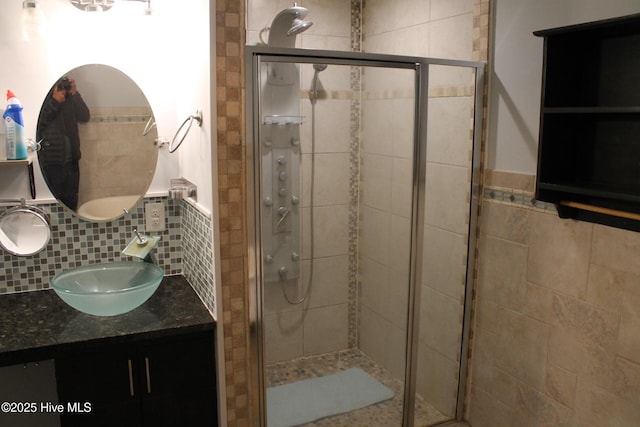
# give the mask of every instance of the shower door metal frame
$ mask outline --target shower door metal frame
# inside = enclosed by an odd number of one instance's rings
[[[480,149],[483,97],[484,63],[477,62],[354,52],[272,47],[266,46],[246,46],[245,54],[246,72],[245,80],[246,86],[247,196],[248,280],[250,336],[249,341],[249,407],[252,421],[258,420],[258,426],[266,426],[266,390],[265,377],[263,308],[264,296],[262,292],[262,253],[260,220],[262,216],[260,199],[261,191],[260,133],[261,118],[260,103],[260,66],[262,62],[288,62],[304,64],[320,64],[377,67],[397,69],[413,69],[415,73],[415,91],[414,146],[411,233],[411,252],[405,364],[403,427],[413,427],[414,417],[418,340],[419,308],[421,280],[422,251],[426,171],[428,85],[429,65],[455,66],[475,69],[476,81],[475,96],[470,215],[464,313],[456,419],[461,420],[463,416],[463,403],[466,393],[467,355],[469,347],[469,334],[471,295],[475,257],[476,218],[479,199]]]

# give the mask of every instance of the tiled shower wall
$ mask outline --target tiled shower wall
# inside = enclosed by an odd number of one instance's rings
[[[0,294],[33,291],[49,288],[50,279],[56,274],[64,270],[92,263],[117,261],[131,259],[122,256],[120,252],[132,238],[132,228],[144,229],[144,211],[142,202],[119,220],[105,222],[88,222],[80,219],[57,203],[38,205],[49,214],[51,226],[51,239],[45,250],[33,256],[19,257],[1,250],[0,279]],[[164,232],[150,234],[162,236],[158,246],[154,249],[158,262],[164,269],[166,274],[185,274],[212,313],[215,313],[215,300],[213,296],[213,279],[210,266],[212,257],[211,219],[189,203],[160,197],[145,198],[144,202],[163,202],[166,208],[167,228]],[[188,243],[183,246],[184,236],[188,236]],[[7,210],[11,206],[2,206],[0,212]]]
[[[476,317],[469,420],[474,427],[505,425],[532,426],[636,426],[640,417],[640,263],[640,233],[558,217],[553,206],[533,200],[534,176],[493,171],[487,175],[482,206]]]
[[[110,196],[143,194],[153,176],[156,166],[156,158],[153,152],[157,150],[154,140],[155,131],[144,137],[143,133],[147,120],[154,115],[149,107],[114,107],[104,108],[94,107],[91,112],[91,120],[79,127],[80,137],[82,144],[83,155],[80,160],[80,171],[79,206],[88,200]]]
[[[272,18],[280,8],[271,2],[251,1],[247,4],[247,27],[245,32],[245,2],[237,0],[216,0],[217,57],[218,145],[218,166],[221,234],[222,288],[224,303],[225,352],[227,405],[229,426],[252,426],[249,408],[249,358],[247,345],[249,328],[246,259],[247,242],[245,234],[246,214],[243,207],[246,202],[244,175],[245,156],[243,92],[244,70],[244,46],[245,34],[248,45],[259,43],[258,33]],[[416,46],[419,50],[437,46],[437,40],[458,39],[459,33],[437,32],[438,27],[450,22],[458,21],[463,27],[463,35],[472,29],[473,53],[486,52],[473,59],[486,61],[487,26],[489,13],[488,0],[462,1],[431,0],[415,2],[422,8],[434,6],[439,11],[441,20],[433,25],[434,30],[443,37],[431,39],[423,33],[415,34],[415,30],[424,31],[430,25],[410,25],[392,36],[382,50],[387,53],[409,54],[403,50],[405,46]],[[344,50],[340,38],[321,35],[330,33],[326,26],[330,22],[355,19],[344,13],[332,14],[334,10],[341,10],[342,0],[298,2],[311,10],[308,18],[316,24],[299,39],[301,47]],[[389,20],[397,15],[393,8],[401,10],[414,10],[400,7],[397,2],[374,0],[367,3],[366,7],[382,6],[380,19]],[[359,12],[352,29],[359,50],[364,50],[360,44],[362,28],[370,24]],[[461,5],[467,10],[474,9],[472,21],[450,11]],[[443,45],[443,51],[431,51],[432,56],[452,57]],[[363,1],[352,0],[351,7],[362,11]],[[422,50],[410,53],[421,54]]]
[[[444,414],[452,417],[456,410],[464,304],[469,218],[473,114],[474,73],[469,68],[442,66],[429,66],[429,88],[426,189],[420,322],[417,380],[417,392]],[[409,241],[402,232],[409,227],[410,212],[401,209],[410,195],[411,147],[388,147],[402,140],[404,133],[412,130],[412,121],[402,118],[411,114],[412,105],[404,106],[399,98],[391,108],[376,108],[369,99],[362,110],[374,127],[369,136],[364,123],[364,149],[369,152],[364,164],[364,189],[371,180],[384,180],[376,186],[378,196],[388,205],[379,212],[387,212],[392,220],[374,226],[376,236],[393,248],[392,268],[388,268],[386,284],[379,283],[384,275],[377,269],[370,273],[372,262],[366,262],[361,286],[363,290],[363,321],[361,325],[365,351],[397,375],[402,375],[404,351],[393,353],[387,338],[396,336],[394,342],[402,342],[404,322],[393,322],[402,315],[401,304],[407,297],[407,274],[409,253],[400,251],[402,241]],[[386,52],[427,57],[469,60],[473,58],[474,38],[479,37],[480,31],[475,31],[474,1],[406,0],[391,2],[373,0],[366,3],[364,44],[366,52]],[[364,259],[381,244],[374,241],[360,249]],[[368,147],[374,138],[380,138],[379,146],[372,150]],[[397,88],[394,95],[410,91],[406,88]],[[363,216],[363,237],[366,231],[366,217]],[[384,171],[371,176],[366,170]],[[370,301],[384,302],[374,308]],[[365,191],[362,199],[367,203]],[[389,307],[396,306],[395,313]],[[378,203],[377,209],[385,203]]]

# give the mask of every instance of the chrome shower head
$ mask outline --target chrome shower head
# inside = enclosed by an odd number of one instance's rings
[[[292,26],[287,32],[287,36],[295,35],[304,31],[313,25],[313,22],[309,21],[305,21],[298,18],[295,18],[293,22]]]
[[[308,9],[298,6],[295,2],[292,7],[283,10],[278,13],[272,22],[269,31],[268,45],[282,47],[295,47],[295,36],[312,26],[314,22],[302,20],[308,14]]]
[[[313,67],[316,72],[320,72],[325,70],[328,66],[329,65],[325,64],[316,63],[312,65],[314,66]]]

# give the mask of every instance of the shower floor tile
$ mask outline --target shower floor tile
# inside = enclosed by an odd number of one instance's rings
[[[403,405],[403,381],[396,379],[383,368],[371,360],[359,349],[341,351],[317,356],[305,357],[291,361],[278,363],[267,366],[267,387],[275,386],[334,373],[351,367],[360,367],[382,383],[394,391],[395,397],[387,401],[345,414],[322,419],[305,425],[305,426],[362,427],[374,426],[379,427],[397,427],[401,425]],[[416,427],[431,426],[446,421],[448,417],[440,413],[418,395],[416,401]]]

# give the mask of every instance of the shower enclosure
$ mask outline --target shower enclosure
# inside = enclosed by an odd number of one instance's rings
[[[385,426],[424,426],[462,417],[468,339],[467,283],[471,280],[474,261],[482,93],[483,63],[266,46],[247,46],[247,137],[249,248],[252,390],[251,409],[262,426],[303,425],[348,426],[366,424]],[[366,376],[366,390],[341,389],[334,377],[356,373]],[[324,397],[368,394],[379,387],[382,393],[370,401],[354,402],[347,398],[323,404]],[[349,376],[342,382],[356,388],[359,380]]]

